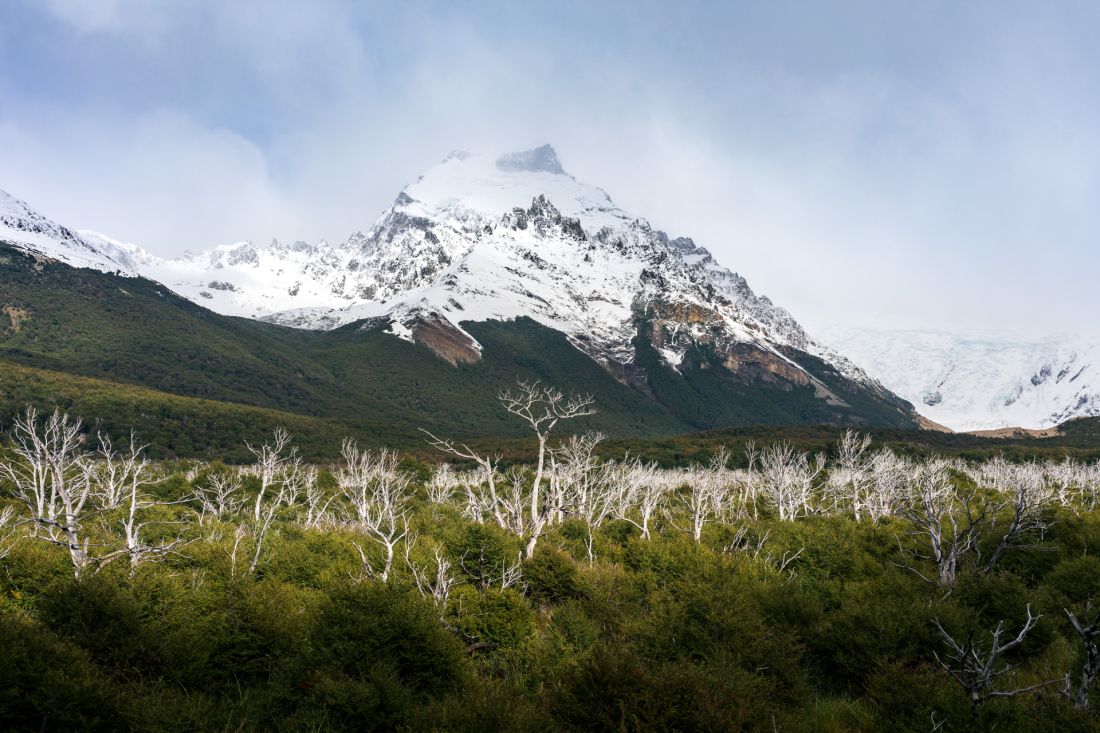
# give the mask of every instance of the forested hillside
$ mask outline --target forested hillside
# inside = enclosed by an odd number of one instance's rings
[[[859,423],[912,426],[895,405],[846,392],[844,382],[822,365],[820,378],[851,403],[846,412],[817,399],[814,387],[738,381],[706,367],[707,354],[697,354],[700,367],[675,373],[656,361],[642,363],[652,381],[639,388],[618,379],[570,343],[564,335],[526,319],[464,324],[483,347],[480,361],[452,365],[424,346],[385,333],[385,324],[356,323],[331,331],[308,331],[215,314],[146,279],[113,275],[34,258],[12,248],[0,248],[0,368],[16,375],[13,365],[52,372],[33,391],[21,392],[27,373],[0,385],[0,398],[11,412],[32,400],[44,410],[65,402],[63,395],[75,392],[59,378],[64,373],[99,380],[101,395],[113,390],[113,399],[78,404],[85,418],[111,425],[127,424],[146,434],[164,436],[165,424],[118,408],[126,400],[127,386],[221,403],[218,414],[231,415],[240,404],[348,425],[346,432],[389,445],[406,446],[421,427],[468,437],[520,435],[496,407],[496,392],[518,379],[541,379],[573,391],[599,395],[599,411],[581,425],[621,437],[653,437],[730,425],[793,424],[851,419]],[[240,441],[223,440],[228,431],[215,426],[199,441],[232,453]],[[187,444],[188,435],[158,441],[164,451],[169,443]],[[167,397],[162,410],[178,412],[180,403]],[[208,414],[215,406],[190,403],[192,410]],[[141,393],[144,405],[157,400],[149,391]],[[60,388],[52,392],[43,387],[50,379]],[[180,450],[176,455],[204,455],[200,451]]]

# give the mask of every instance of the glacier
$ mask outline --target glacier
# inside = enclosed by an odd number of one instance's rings
[[[892,391],[913,403],[921,415],[958,432],[1008,428],[1047,429],[1074,418],[1100,416],[1100,342],[1069,333],[1029,339],[997,331],[963,333],[935,330],[901,330],[867,329],[835,325],[822,327],[821,332],[837,350],[856,361]]]

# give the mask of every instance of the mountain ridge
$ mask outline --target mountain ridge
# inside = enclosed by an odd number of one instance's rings
[[[665,370],[697,386],[681,398],[697,402],[701,390],[715,396],[736,386],[716,387],[698,374],[712,368],[727,381],[760,384],[771,390],[805,393],[822,408],[798,408],[816,419],[860,422],[859,411],[908,424],[914,420],[912,408],[844,356],[810,337],[788,312],[753,292],[744,277],[719,265],[710,252],[687,237],[674,238],[616,207],[604,190],[578,182],[565,172],[552,146],[495,157],[463,152],[452,154],[403,190],[370,228],[339,245],[275,242],[264,248],[242,241],[167,260],[100,234],[68,230],[64,248],[97,252],[101,258],[59,257],[60,262],[157,281],[192,302],[226,316],[242,316],[321,332],[354,324],[426,346],[453,367],[482,359],[481,345],[465,324],[528,319],[559,333],[618,380],[651,397]],[[0,236],[40,256],[49,255],[42,243],[23,243],[23,228],[8,221]],[[731,419],[728,412],[699,405],[705,413]],[[44,230],[45,216],[25,214]],[[648,349],[643,364],[638,345]]]

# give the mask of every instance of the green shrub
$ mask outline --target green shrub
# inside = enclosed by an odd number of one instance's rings
[[[455,544],[450,549],[450,553],[456,566],[470,582],[480,588],[488,588],[500,583],[503,572],[514,565],[519,557],[519,543],[512,537],[494,525],[484,524],[470,524],[461,532]]]
[[[534,614],[522,596],[513,589],[478,591],[463,587],[453,598],[451,620],[460,636],[471,645],[472,650],[483,650],[490,651],[519,649],[529,641],[534,630]]]
[[[122,690],[98,670],[82,649],[22,615],[5,613],[0,618],[0,718],[6,730],[52,730],[121,731],[131,729],[125,720]]]
[[[336,590],[320,607],[311,629],[308,665],[294,686],[308,693],[298,719],[346,730],[391,730],[399,726],[421,704],[442,698],[458,688],[467,673],[461,644],[441,626],[433,608],[409,590],[394,586],[363,583]]]
[[[533,557],[523,563],[522,570],[528,596],[538,602],[560,602],[565,600],[578,598],[584,595],[574,561],[562,552],[548,548],[539,548]]]

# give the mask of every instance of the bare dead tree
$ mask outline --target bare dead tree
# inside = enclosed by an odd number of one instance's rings
[[[796,451],[789,443],[784,442],[767,447],[761,452],[759,481],[761,490],[775,504],[780,520],[791,520],[812,513],[814,486],[819,476],[823,473],[825,465],[824,456],[818,455],[811,464],[808,454]]]
[[[617,493],[622,482],[629,477],[629,468],[620,466],[614,463],[607,463],[600,466],[597,474],[588,486],[588,494],[583,511],[579,516],[585,522],[587,533],[585,541],[589,563],[595,562],[594,539],[595,533],[614,512]]]
[[[711,466],[687,471],[684,477],[686,491],[681,491],[678,497],[687,512],[690,523],[689,530],[696,544],[701,542],[702,531],[706,523],[714,518],[722,502],[723,487],[720,478]]]
[[[513,466],[502,475],[498,507],[499,512],[504,519],[503,528],[519,536],[523,536],[527,529],[526,508],[529,502],[528,489],[529,485],[523,469],[517,466]]]
[[[383,556],[381,566],[377,567],[370,559],[365,549],[357,542],[352,542],[359,554],[364,576],[387,582],[391,575],[397,546],[408,534],[408,491],[409,479],[397,470],[398,458],[396,453],[384,449],[376,453],[360,450],[353,440],[345,440],[342,449],[343,462],[337,474],[337,481],[341,491],[352,511],[352,522],[381,548]]]
[[[80,452],[80,421],[56,411],[41,422],[32,407],[16,421],[13,431],[15,462],[0,464],[0,470],[15,486],[16,494],[28,507],[37,537],[67,547],[76,579],[89,570],[97,572],[119,558],[128,557],[132,572],[142,563],[171,552],[183,539],[151,544],[144,539],[143,532],[150,524],[165,524],[145,519],[146,510],[158,506],[187,501],[159,502],[150,500],[142,494],[142,488],[154,482],[150,464],[132,433],[127,451],[114,452],[109,436],[101,434],[99,454],[89,456]],[[116,527],[121,529],[121,545],[111,533],[112,525],[101,523],[106,540],[92,544],[84,528],[92,518],[122,507],[127,510]]]
[[[7,557],[20,537],[19,523],[16,518],[16,511],[12,506],[7,506],[0,510],[0,559]]]
[[[497,492],[496,480],[498,476],[497,466],[500,456],[483,456],[465,444],[458,444],[448,439],[439,438],[421,427],[420,431],[427,435],[429,444],[436,449],[461,459],[474,462],[480,469],[489,494],[486,500],[476,494],[473,485],[469,483],[465,484],[467,495],[467,513],[477,522],[481,523],[483,512],[487,509],[500,527],[507,528],[507,523],[500,511],[500,502]]]
[[[303,466],[300,472],[300,479],[304,496],[305,512],[303,523],[305,527],[317,528],[331,521],[329,508],[336,497],[329,494],[319,485],[317,469],[311,466]]]
[[[184,497],[172,502],[157,501],[146,498],[141,491],[142,487],[155,483],[150,464],[144,454],[145,446],[137,443],[135,435],[131,432],[128,450],[123,453],[114,453],[108,436],[100,435],[101,447],[98,456],[99,470],[91,470],[94,495],[105,502],[103,509],[115,509],[122,503],[126,508],[126,513],[119,523],[124,543],[122,547],[96,558],[97,569],[120,557],[128,557],[131,574],[142,564],[172,552],[184,542],[182,535],[178,534],[175,539],[151,544],[144,539],[143,533],[147,526],[166,524],[163,520],[143,520],[143,514],[154,507],[185,503],[191,498]]]
[[[599,485],[600,479],[599,462],[595,455],[595,449],[604,438],[603,433],[588,433],[579,436],[572,435],[549,453],[554,462],[553,474],[557,481],[559,494],[555,499],[556,504],[576,515],[584,517],[590,513],[590,504],[600,489]],[[569,495],[568,499],[563,495],[566,491]]]
[[[861,434],[848,429],[837,444],[837,457],[828,477],[827,485],[833,498],[834,508],[845,505],[851,508],[855,521],[860,522],[865,515],[868,496],[873,479],[868,462],[867,452],[871,442],[871,435]]]
[[[613,512],[615,517],[634,525],[641,531],[642,538],[646,540],[651,539],[651,519],[661,506],[667,494],[675,488],[674,482],[653,463],[645,464],[636,459],[625,465],[619,479],[618,490],[614,492],[615,502]]]
[[[255,469],[260,479],[260,488],[255,500],[254,511],[254,520],[260,521],[265,498],[267,493],[284,475],[288,464],[296,458],[296,448],[292,447],[289,433],[283,428],[279,427],[274,432],[272,441],[264,443],[258,448],[246,443],[248,450],[253,453],[256,459]]]
[[[556,388],[542,385],[539,381],[530,382],[519,380],[515,389],[503,390],[497,395],[505,409],[523,420],[535,434],[538,442],[538,457],[530,497],[530,519],[526,556],[530,559],[548,519],[542,502],[541,489],[545,468],[547,440],[555,427],[560,421],[595,414],[594,398],[589,395],[573,395],[568,397]]]
[[[1060,505],[1076,514],[1081,508],[1087,484],[1087,468],[1068,457],[1060,462],[1047,461],[1042,467],[1043,478],[1044,482],[1053,495],[1053,499]]]
[[[522,553],[517,554],[516,560],[511,563],[503,559],[498,567],[490,564],[483,550],[476,557],[471,558],[468,551],[459,559],[459,566],[466,575],[477,580],[477,584],[480,590],[487,590],[491,588],[496,588],[502,591],[510,587],[517,587],[522,585]]]
[[[744,485],[744,473],[729,469],[731,454],[727,446],[721,444],[701,470],[707,472],[714,505],[713,519],[718,522],[731,523],[747,516],[746,491]]]
[[[803,547],[795,551],[785,550],[782,555],[777,557],[769,553],[765,555],[765,562],[774,567],[777,572],[782,573],[786,571],[792,563],[800,557],[805,548]]]
[[[864,507],[872,521],[877,522],[896,513],[901,502],[905,496],[906,478],[912,469],[909,462],[889,449],[882,449],[872,455],[868,464],[870,479],[866,487],[868,492],[864,501]]]
[[[1095,462],[1086,466],[1081,467],[1077,488],[1078,501],[1083,508],[1090,511],[1095,509],[1100,503],[1100,462]]]
[[[961,559],[974,550],[980,525],[985,515],[984,511],[976,511],[971,497],[961,494],[951,480],[946,464],[941,460],[931,459],[915,466],[910,478],[910,496],[901,513],[913,526],[912,534],[928,541],[929,554],[915,553],[918,558],[931,560],[937,566],[937,583],[948,588],[954,587]],[[914,568],[907,568],[927,581],[933,582]]]
[[[461,485],[458,475],[451,465],[447,463],[442,463],[436,469],[426,485],[428,500],[434,504],[445,504],[449,503],[456,489]]]
[[[557,458],[552,448],[548,453],[549,466],[546,477],[548,485],[547,491],[548,495],[547,502],[555,508],[548,517],[548,525],[559,524],[564,521],[567,506],[573,498],[565,496],[569,489],[567,477],[563,471],[563,467],[558,465]]]
[[[260,564],[265,541],[280,508],[291,503],[291,493],[287,484],[282,482],[277,483],[273,482],[267,489],[273,489],[265,492],[265,500],[259,504],[259,516],[252,522],[251,533],[254,539],[252,559],[249,568],[249,573],[255,573]]]
[[[115,452],[109,435],[98,433],[99,448],[96,454],[86,464],[89,470],[93,493],[101,508],[107,510],[119,507],[134,493],[135,485],[140,486],[148,483],[149,463],[143,452],[147,446],[138,444],[135,433],[131,430],[128,449],[122,452]]]
[[[586,546],[589,562],[595,561],[594,533],[613,512],[628,468],[611,462],[600,463],[593,452],[604,437],[601,433],[588,433],[581,436],[572,436],[551,452],[552,461],[550,501],[558,518],[566,512],[583,520],[587,529]]]
[[[502,591],[514,586],[526,588],[526,584],[523,581],[521,560],[517,557],[516,562],[511,564],[506,563],[502,563],[500,572],[497,584]]]
[[[536,503],[531,499],[534,494],[534,484],[527,482],[524,473],[516,468],[508,473],[512,488],[508,502],[502,502],[509,510],[509,515],[513,517],[516,535],[527,538],[524,555],[528,560],[533,556],[537,543],[554,517],[562,510],[563,505],[556,502],[564,496],[559,492],[552,492],[544,501]],[[524,511],[527,506],[538,506],[537,513],[525,518]]]
[[[750,535],[749,527],[741,526],[736,532],[732,540],[722,548],[723,552],[734,554],[743,554],[757,560],[779,573],[786,572],[795,561],[800,558],[806,547],[794,551],[786,549],[781,555],[777,555],[769,550],[765,552],[765,547],[770,536],[770,529],[756,536]]]
[[[241,479],[239,473],[234,472],[227,474],[217,474],[209,476],[207,480],[208,487],[195,487],[194,492],[201,505],[200,522],[204,522],[208,515],[220,520],[237,514],[241,509],[244,503],[244,498],[241,494]]]
[[[421,595],[430,599],[442,615],[446,610],[451,591],[457,581],[455,577],[451,572],[451,563],[441,548],[437,547],[433,550],[434,568],[430,571],[423,569],[412,560],[410,554],[411,548],[415,543],[415,537],[405,542],[405,562]]]
[[[728,553],[733,554],[742,553],[750,555],[754,558],[759,557],[770,535],[770,530],[766,530],[761,534],[754,537],[750,536],[750,532],[748,527],[743,526],[738,528],[730,542],[723,546],[722,551]]]
[[[992,478],[993,488],[1006,498],[1013,514],[999,542],[982,569],[985,574],[991,572],[1006,552],[1013,549],[1037,549],[1050,525],[1043,508],[1052,500],[1041,470],[1036,464],[1013,465],[1000,460],[996,465]]]
[[[67,548],[75,576],[78,580],[92,561],[87,540],[81,533],[87,502],[91,494],[91,487],[81,462],[80,445],[80,419],[72,419],[57,409],[42,421],[34,407],[29,407],[15,421],[11,429],[12,439],[11,450],[17,460],[0,463],[0,471],[13,485],[15,494],[27,507],[36,537]]]
[[[185,502],[186,498],[173,502],[158,502],[145,499],[139,494],[140,480],[129,481],[127,514],[120,523],[125,543],[124,547],[100,559],[100,564],[104,565],[119,555],[129,558],[131,575],[142,563],[159,558],[173,551],[184,543],[183,536],[179,534],[172,540],[149,544],[143,537],[144,529],[151,524],[164,524],[164,521],[140,521],[142,511],[158,506],[164,506]]]
[[[1094,613],[1091,602],[1087,606],[1082,620],[1066,608],[1065,612],[1074,630],[1080,639],[1085,651],[1085,660],[1082,667],[1078,684],[1076,688],[1072,685],[1070,672],[1066,674],[1063,692],[1073,703],[1076,708],[1084,710],[1089,708],[1089,691],[1100,675],[1100,617],[1100,613]]]
[[[999,678],[1014,671],[1019,666],[1006,663],[1001,657],[1020,645],[1042,616],[1033,616],[1028,604],[1026,621],[1015,637],[1006,642],[1002,641],[1004,630],[1004,621],[1000,621],[992,633],[988,647],[975,640],[972,633],[961,643],[944,629],[937,618],[933,622],[948,650],[943,658],[936,652],[932,652],[939,664],[953,679],[961,685],[974,707],[990,697],[1008,697],[1031,691],[1058,681],[1050,680],[1028,686],[1006,690],[994,689]]]
[[[209,466],[204,462],[198,461],[187,466],[183,474],[184,478],[188,483],[193,484],[200,476],[202,474],[208,470]]]
[[[260,479],[261,485],[255,501],[250,531],[253,538],[253,551],[248,573],[254,574],[260,565],[263,549],[269,532],[280,509],[293,505],[302,489],[302,475],[303,467],[296,448],[292,446],[289,434],[283,428],[277,428],[274,433],[272,442],[263,444],[258,448],[247,446],[256,457],[255,469]]]
[[[249,535],[249,530],[247,524],[241,524],[236,527],[234,534],[234,541],[228,554],[230,562],[230,572],[231,576],[235,576],[237,572],[238,562],[238,556],[242,542]]]
[[[509,494],[502,494],[497,484],[496,459],[483,456],[470,448],[436,436],[425,430],[433,447],[462,459],[474,461],[482,468],[489,494],[487,499],[478,496],[468,487],[468,503],[476,517],[487,509],[499,525],[526,538],[525,554],[528,559],[532,556],[538,541],[551,521],[562,516],[565,508],[565,496],[557,474],[552,477],[553,484],[548,498],[542,495],[542,486],[546,471],[547,441],[555,426],[561,421],[595,413],[591,396],[565,396],[560,390],[533,382],[519,381],[517,389],[500,391],[499,399],[506,410],[522,419],[535,434],[538,442],[538,460],[529,491],[523,490],[517,481],[522,474],[513,471]],[[515,500],[521,494],[529,510],[524,517]]]
[[[744,451],[746,462],[746,468],[744,486],[744,499],[747,506],[751,506],[753,519],[759,519],[757,502],[758,490],[756,469],[760,458],[760,453],[756,446],[755,441],[750,440],[746,443]]]

